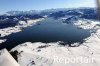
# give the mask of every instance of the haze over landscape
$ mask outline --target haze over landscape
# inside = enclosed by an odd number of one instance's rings
[[[54,9],[57,8],[71,8],[86,7],[97,7],[96,0],[80,0],[82,1],[78,0],[1,0],[0,3],[0,14],[4,14],[5,12],[14,10],[21,11],[37,10],[51,9],[54,8]]]

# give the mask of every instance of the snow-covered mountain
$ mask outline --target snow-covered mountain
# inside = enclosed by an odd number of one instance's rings
[[[48,9],[39,11],[35,10],[25,11],[8,11],[7,14],[8,15],[14,16],[19,15],[32,15],[37,14],[42,16],[47,15],[51,16],[52,17],[57,17],[55,18],[60,17],[62,17],[68,15],[80,16],[82,18],[93,19],[97,19],[98,13],[97,8],[87,8],[84,7],[80,8],[64,8],[52,9]]]
[[[8,10],[7,15],[15,16],[13,15],[31,15],[38,14],[40,12],[36,10],[31,10],[29,11],[9,11]]]
[[[29,19],[35,19],[42,18],[46,16],[47,17],[52,17],[57,19],[60,18],[66,18],[65,22],[69,20],[74,20],[82,18],[87,19],[91,19],[95,20],[98,19],[98,13],[97,8],[60,8],[58,9],[48,9],[39,11],[35,10],[25,11],[9,11],[5,14],[4,15],[0,15],[0,28],[11,27],[15,26],[16,25],[17,25],[20,20],[25,21]]]
[[[50,16],[51,17],[57,18],[62,17],[63,17],[66,16],[64,17],[69,16],[78,16],[79,18],[92,19],[97,19],[98,17],[98,13],[97,9],[93,8],[79,8],[75,9],[62,10],[55,12],[51,13]]]

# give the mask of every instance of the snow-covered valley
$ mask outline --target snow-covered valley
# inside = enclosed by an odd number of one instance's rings
[[[89,29],[91,33],[91,36],[85,39],[85,42],[80,45],[81,46],[75,47],[71,47],[59,45],[59,42],[55,43],[43,43],[39,42],[35,43],[27,42],[20,45],[19,45],[11,50],[11,52],[17,51],[18,53],[17,55],[18,59],[17,57],[18,63],[22,66],[67,66],[65,65],[70,66],[90,66],[88,65],[93,66],[98,66],[100,65],[99,61],[100,63],[100,55],[99,57],[100,53],[100,22],[98,21],[84,20],[80,20],[73,25],[75,25],[79,28],[85,29]],[[80,43],[75,43],[72,45],[77,45]]]
[[[24,31],[24,29],[29,28],[27,27],[33,26],[37,24],[38,26],[42,24],[40,22],[46,18],[54,18],[56,20],[61,20],[62,23],[58,23],[61,24],[65,25],[64,26],[68,25],[72,26],[71,25],[75,26],[75,28],[80,29],[88,30],[90,34],[91,35],[83,40],[85,41],[81,42],[82,41],[78,42],[72,43],[70,47],[69,44],[65,44],[65,43],[61,41],[57,42],[44,43],[42,42],[26,42],[19,44],[10,50],[9,52],[16,60],[20,66],[90,66],[100,66],[100,33],[100,22],[96,20],[96,17],[95,17],[97,13],[96,13],[95,9],[88,8],[86,9],[78,9],[80,10],[75,9],[71,9],[66,11],[67,10],[62,11],[58,11],[58,9],[56,13],[56,8],[53,12],[53,10],[49,10],[51,11],[50,13],[48,9],[47,11],[44,10],[42,15],[47,16],[43,18],[34,19],[30,19],[30,18],[34,16],[30,15],[32,16],[28,16],[29,18],[21,16],[19,17],[24,17],[20,20],[19,18],[19,21],[17,25],[13,27],[9,27],[0,29],[0,44],[1,44],[7,41],[9,39],[3,38],[12,34],[15,34],[19,32]],[[1,49],[0,54],[0,62],[2,62],[2,59],[5,57],[6,57],[6,53],[3,53]],[[13,14],[16,15],[15,11]],[[60,21],[56,21],[56,22],[60,22]],[[5,60],[3,61],[4,63],[5,61]],[[21,20],[24,19],[26,20]],[[79,37],[74,37],[77,38]],[[8,45],[10,46],[9,43]],[[4,20],[6,20],[5,18]],[[52,25],[51,27],[53,27]],[[2,22],[2,19],[1,20]],[[19,39],[20,41],[20,38]],[[8,59],[8,56],[7,57]]]

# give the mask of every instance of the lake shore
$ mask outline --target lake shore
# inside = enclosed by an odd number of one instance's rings
[[[19,21],[19,24],[14,27],[10,27],[2,29],[0,29],[0,36],[1,38],[7,36],[13,33],[16,33],[22,31],[22,28],[24,28],[34,25],[38,22],[43,20],[45,18],[41,18],[39,19],[35,19],[27,20],[27,24],[25,21]],[[5,42],[1,39],[0,39],[0,43]]]
[[[100,55],[100,47],[99,49],[100,45],[100,22],[97,22],[93,21],[95,22],[91,21],[93,22],[89,21],[91,22],[83,21],[85,22],[79,21],[81,22],[77,23],[78,27],[82,28],[83,29],[90,29],[91,33],[91,36],[85,39],[86,41],[79,46],[77,47],[71,47],[59,45],[59,42],[55,43],[44,43],[38,42],[34,43],[30,42],[26,42],[22,44],[19,45],[11,50],[11,52],[17,51],[20,54],[16,55],[18,56],[17,58],[18,62],[21,66],[25,66],[29,65],[31,66],[35,64],[35,66],[36,66],[40,65],[39,66],[43,65],[44,66],[44,65],[47,66],[63,66],[61,65],[65,66],[68,65],[81,66],[79,65],[84,66],[98,66],[100,65],[99,61],[100,63],[100,61],[99,57],[100,59],[99,53]],[[80,62],[78,59],[79,62],[75,61],[77,62],[68,61],[68,59],[77,59],[77,58],[80,59]],[[73,43],[76,45],[79,43]],[[34,61],[34,64],[32,64],[32,61]],[[84,58],[82,59],[79,58]],[[87,60],[88,58],[88,62]]]

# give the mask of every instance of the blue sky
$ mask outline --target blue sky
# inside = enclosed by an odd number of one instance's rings
[[[97,0],[0,0],[0,14],[4,13],[8,11],[15,10],[19,10],[23,11],[26,10],[24,11],[31,10],[41,10],[45,9],[58,8],[67,8],[82,7],[95,7],[96,6],[96,2],[95,1]]]

